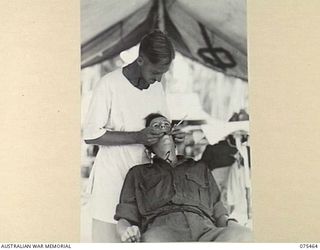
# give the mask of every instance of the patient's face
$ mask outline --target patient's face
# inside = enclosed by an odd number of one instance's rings
[[[152,127],[155,129],[165,133],[165,135],[160,138],[158,142],[152,145],[152,148],[155,154],[156,153],[158,155],[162,153],[162,152],[166,152],[171,149],[172,145],[174,148],[174,141],[172,135],[167,134],[171,131],[171,124],[169,120],[167,118],[163,117],[156,117],[158,118],[154,118],[150,123],[150,127]]]
[[[150,127],[151,127],[156,130],[167,133],[169,133],[171,129],[171,124],[169,120],[167,118],[163,117],[156,117],[158,118],[154,118],[150,123]]]

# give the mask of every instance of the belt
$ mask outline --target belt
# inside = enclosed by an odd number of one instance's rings
[[[169,204],[161,208],[164,209],[158,213],[157,213],[148,220],[147,224],[152,223],[153,220],[157,217],[167,215],[171,213],[180,212],[191,212],[197,214],[202,217],[208,219],[214,223],[215,223],[215,220],[213,218],[203,211],[201,209],[190,206],[180,205],[173,204]]]

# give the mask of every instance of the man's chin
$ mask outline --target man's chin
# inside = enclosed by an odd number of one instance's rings
[[[170,135],[164,135],[161,139],[162,146],[163,145],[172,145],[174,143],[173,140],[172,136]]]

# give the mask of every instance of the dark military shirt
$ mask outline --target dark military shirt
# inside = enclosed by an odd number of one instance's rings
[[[155,217],[177,211],[191,211],[210,218],[214,223],[219,217],[228,213],[220,200],[220,192],[218,187],[205,160],[196,161],[179,156],[178,159],[178,164],[174,167],[161,158],[154,158],[153,163],[140,165],[134,167],[129,170],[124,182],[120,197],[120,201],[116,209],[116,213],[114,217],[117,220],[124,218],[133,224],[139,226],[144,231],[148,225]]]

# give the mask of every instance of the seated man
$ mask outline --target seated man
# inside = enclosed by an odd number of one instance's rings
[[[198,241],[241,242],[251,240],[251,232],[248,228],[241,226],[233,219],[228,218],[227,210],[220,201],[220,191],[208,167],[210,163],[203,159],[196,161],[176,155],[171,125],[167,118],[159,114],[150,114],[146,119],[146,127],[150,126],[156,129],[162,130],[164,134],[157,143],[149,147],[155,155],[152,163],[135,166],[129,170],[123,185],[119,202],[114,218],[118,221],[117,230],[122,242],[165,242]]]

